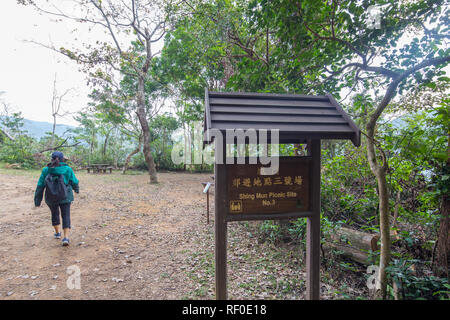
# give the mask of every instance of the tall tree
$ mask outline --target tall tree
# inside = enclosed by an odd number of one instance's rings
[[[143,137],[143,150],[149,173],[151,183],[158,183],[157,174],[150,144],[151,139],[146,107],[145,84],[149,74],[153,59],[158,53],[154,51],[154,45],[165,35],[169,22],[169,15],[172,9],[172,3],[168,0],[155,1],[133,0],[128,2],[107,0],[72,0],[77,12],[81,12],[78,16],[64,9],[60,3],[56,1],[51,2],[35,1],[28,1],[41,12],[62,18],[103,28],[109,36],[110,42],[97,41],[96,45],[86,45],[86,50],[71,50],[64,48],[49,47],[84,65],[90,70],[100,66],[122,72],[121,65],[126,62],[131,69],[129,76],[136,78],[136,93],[135,97],[136,107],[136,113],[142,129]],[[124,37],[134,40],[143,50],[137,54],[133,47],[126,48],[121,40]],[[102,71],[95,70],[94,73]]]
[[[386,269],[390,259],[389,192],[386,177],[388,166],[384,152],[377,140],[377,126],[385,111],[397,94],[405,94],[414,85],[432,83],[445,73],[443,69],[450,60],[450,50],[445,45],[449,38],[449,9],[445,1],[421,0],[404,2],[390,1],[320,1],[254,0],[249,3],[248,14],[255,30],[263,30],[268,27],[271,31],[271,42],[277,44],[278,49],[271,53],[270,64],[276,64],[275,70],[285,75],[285,88],[304,93],[323,93],[328,90],[337,96],[357,91],[373,97],[374,105],[367,109],[365,129],[367,155],[371,170],[376,178],[378,186],[381,244],[379,276],[381,295],[386,296]],[[244,51],[250,51],[255,49],[251,42],[242,42]],[[374,10],[369,10],[370,5],[379,12],[374,16]],[[296,74],[299,81],[291,76]]]
[[[440,224],[438,232],[438,236],[436,244],[436,248],[433,259],[433,271],[436,276],[445,277],[449,278],[450,252],[450,195],[449,197],[450,190],[448,181],[450,177],[450,99],[447,98],[442,102],[441,107],[437,109],[436,116],[437,122],[440,122],[442,130],[447,130],[447,160],[441,171],[441,174],[436,184],[437,186],[437,191],[441,198],[440,211]]]
[[[98,127],[94,117],[89,111],[83,111],[78,113],[78,115],[74,116],[74,119],[80,123],[80,126],[72,130],[75,135],[75,140],[79,142],[83,141],[87,143],[89,147],[88,160],[88,164],[90,165],[94,150],[96,148],[97,142]]]
[[[124,175],[128,168],[128,164],[133,156],[141,151],[142,147],[142,130],[137,119],[136,115],[133,111],[134,109],[132,96],[134,95],[133,85],[121,85],[122,83],[126,83],[124,79],[117,87],[115,90],[110,87],[111,82],[106,82],[106,84],[100,88],[94,90],[89,96],[92,101],[89,103],[91,112],[96,115],[97,119],[102,119],[103,122],[112,124],[114,127],[119,128],[121,133],[128,137],[128,139],[137,143],[137,146],[126,158],[122,172]],[[127,94],[126,90],[122,87],[131,87],[131,93]]]

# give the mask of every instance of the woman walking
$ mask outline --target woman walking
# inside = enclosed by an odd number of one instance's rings
[[[72,169],[64,162],[65,158],[62,152],[57,151],[52,153],[51,162],[43,169],[36,188],[34,200],[36,208],[40,206],[43,198],[43,194],[45,189],[45,201],[50,209],[52,217],[52,224],[55,230],[54,239],[61,239],[60,224],[60,214],[62,218],[62,225],[64,236],[62,242],[63,246],[69,246],[69,232],[71,227],[70,214],[70,208],[71,204],[74,199],[73,192],[79,193],[79,182]],[[60,177],[64,178],[59,181]]]

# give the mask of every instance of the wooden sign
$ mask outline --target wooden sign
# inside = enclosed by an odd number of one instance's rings
[[[274,175],[261,175],[262,164],[220,164],[216,162],[215,167],[215,261],[216,287],[216,299],[222,300],[227,299],[227,222],[235,221],[307,218],[306,250],[306,299],[319,299],[320,295],[320,204],[320,164],[321,160],[320,145],[320,140],[311,140],[309,155],[304,157],[279,157],[279,171]],[[225,144],[222,153],[226,154]]]
[[[261,164],[239,164],[227,165],[228,215],[251,214],[272,214],[294,212],[304,212],[310,210],[310,158],[303,159],[283,158],[279,158],[280,160],[278,173],[274,175],[261,175]]]

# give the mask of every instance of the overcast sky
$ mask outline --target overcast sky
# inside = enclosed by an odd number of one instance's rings
[[[91,89],[87,86],[86,75],[79,70],[79,65],[64,56],[29,41],[47,44],[53,43],[57,47],[73,48],[73,43],[88,42],[100,39],[109,41],[109,37],[99,28],[88,31],[88,26],[65,20],[56,22],[53,17],[39,13],[30,6],[17,5],[16,0],[0,0],[0,92],[5,92],[0,95],[0,99],[6,102],[16,111],[21,111],[24,118],[34,120],[51,122],[51,103],[53,91],[53,83],[56,73],[58,93],[62,93],[68,89],[72,89],[63,103],[63,110],[74,113],[87,105],[88,100],[87,95]],[[73,14],[72,3],[66,0],[58,0],[58,5]],[[72,115],[68,115],[63,119],[59,119],[58,123],[73,125],[77,124]],[[155,51],[159,50],[164,42],[160,41],[156,46]],[[130,43],[127,38],[125,43]],[[76,27],[77,31],[73,32]]]
[[[56,45],[63,43],[73,36],[71,27],[62,22],[54,23],[48,16],[40,15],[33,8],[18,5],[15,0],[2,0],[0,6],[0,91],[4,92],[0,97],[4,101],[8,103],[16,110],[22,112],[23,116],[28,119],[42,121],[51,121],[51,103],[54,77],[57,76],[57,90],[62,93],[69,88],[74,88],[64,103],[64,110],[72,112],[76,112],[86,106],[88,89],[86,85],[85,75],[78,70],[77,64],[43,47],[24,41],[25,40],[32,40],[44,43],[52,42]],[[60,119],[58,123],[77,124],[70,115],[64,119]]]
[[[86,76],[75,62],[57,53],[29,41],[47,44],[53,43],[57,47],[73,48],[73,45],[81,42],[92,42],[98,39],[109,41],[109,35],[99,28],[88,31],[88,26],[65,20],[55,22],[52,16],[40,14],[30,6],[17,5],[16,0],[0,0],[0,92],[5,92],[0,95],[0,99],[6,102],[17,111],[21,111],[24,118],[40,121],[51,121],[51,102],[53,90],[53,82],[56,74],[57,80],[57,89],[59,93],[72,89],[63,104],[63,110],[75,113],[85,107],[88,101],[87,95],[90,90],[87,85]],[[77,11],[70,0],[58,0],[57,5],[71,13]],[[68,114],[64,119],[59,119],[58,123],[74,125],[78,123]],[[413,35],[405,36],[398,44],[408,43]],[[164,41],[160,41],[154,51],[161,49]],[[121,43],[129,43],[129,39],[121,39]],[[74,32],[75,27],[79,30]]]

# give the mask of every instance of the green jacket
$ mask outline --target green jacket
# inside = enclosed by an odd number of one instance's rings
[[[63,204],[70,203],[74,200],[73,191],[79,194],[79,182],[74,173],[72,169],[64,162],[60,162],[60,167],[51,168],[47,167],[43,168],[41,175],[39,179],[35,193],[34,201],[36,206],[40,206],[42,201],[45,188],[45,179],[48,174],[63,175],[65,183],[67,187],[67,198],[64,200],[59,202],[58,204]],[[53,205],[57,203],[48,203],[46,200],[47,205]]]

